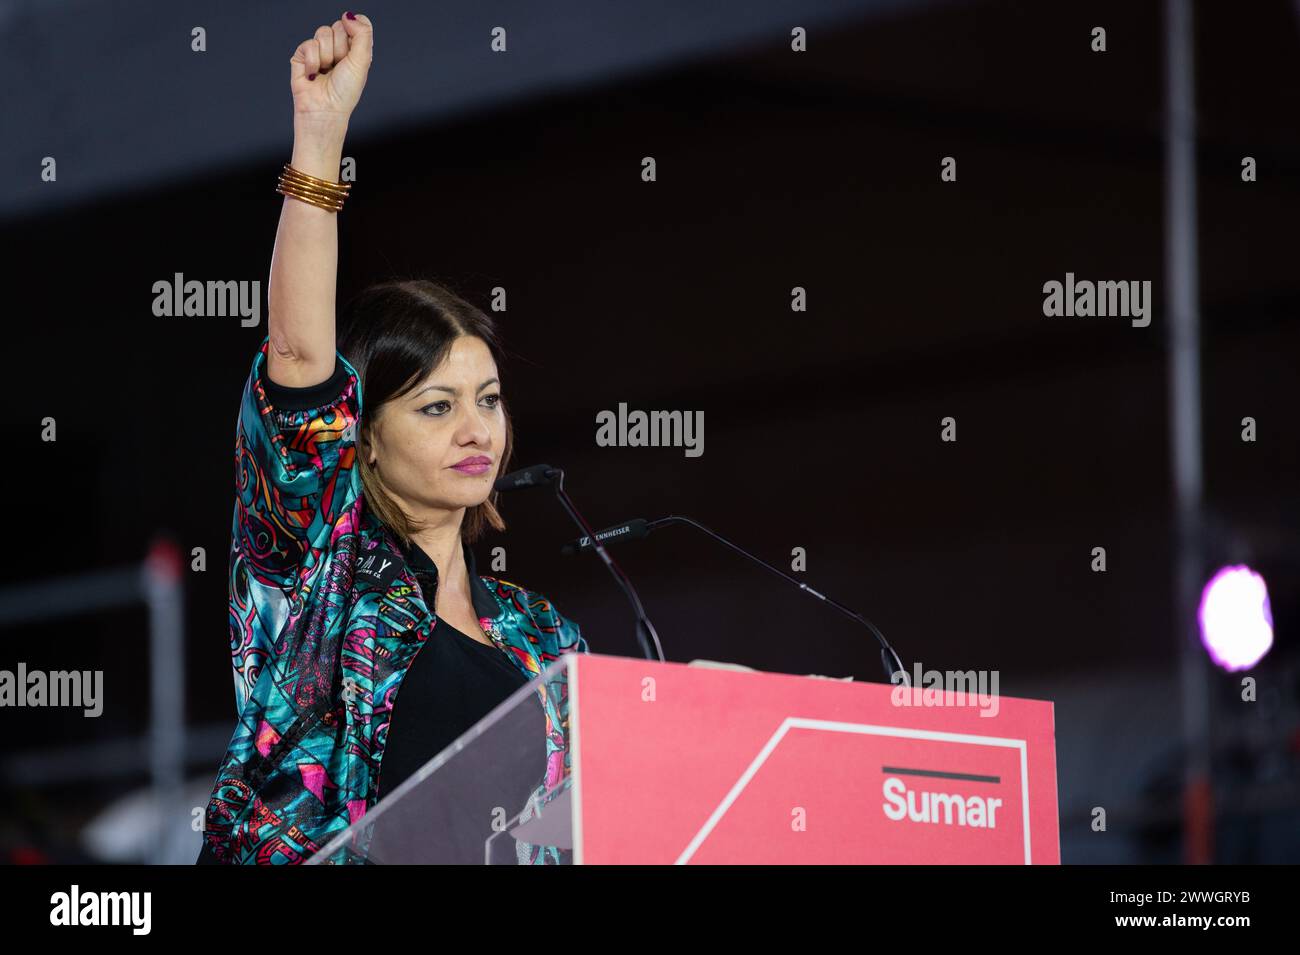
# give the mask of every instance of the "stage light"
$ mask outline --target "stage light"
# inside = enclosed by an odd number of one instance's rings
[[[1243,564],[1220,568],[1203,589],[1198,614],[1201,642],[1216,664],[1230,672],[1252,668],[1268,651],[1273,644],[1273,621],[1266,585],[1262,577]]]

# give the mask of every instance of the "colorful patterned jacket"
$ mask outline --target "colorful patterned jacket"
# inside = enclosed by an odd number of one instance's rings
[[[366,506],[355,461],[354,433],[362,409],[361,378],[340,353],[332,379],[312,388],[278,390],[294,397],[275,408],[268,401],[264,375],[268,339],[263,340],[246,382],[235,434],[236,493],[229,567],[229,628],[238,722],[206,809],[204,841],[219,863],[296,865],[373,807],[389,723],[401,679],[436,621],[394,535]],[[473,603],[485,633],[530,680],[560,654],[588,650],[577,623],[567,619],[543,596],[507,581],[477,574],[467,547]],[[546,774],[537,791],[541,799],[569,774],[567,688],[539,690],[546,716]],[[559,849],[522,844],[521,862],[561,862]],[[378,578],[364,571],[380,564],[368,557],[398,557],[399,572]]]

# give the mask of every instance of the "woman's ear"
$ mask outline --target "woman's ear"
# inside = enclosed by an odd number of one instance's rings
[[[361,426],[358,432],[358,447],[369,466],[374,467],[376,460],[376,455],[370,439],[370,430],[368,422]]]

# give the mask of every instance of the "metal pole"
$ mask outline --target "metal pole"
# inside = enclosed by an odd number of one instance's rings
[[[154,541],[142,569],[149,616],[150,689],[151,693],[149,759],[153,785],[153,794],[159,837],[155,845],[154,864],[177,864],[185,853],[176,836],[178,828],[173,814],[183,809],[185,747],[185,711],[182,566],[180,552],[171,541],[161,538]]]
[[[1176,537],[1174,564],[1174,596],[1179,658],[1183,737],[1185,750],[1183,814],[1184,824],[1184,862],[1204,865],[1213,859],[1213,822],[1208,665],[1197,638],[1195,614],[1203,572],[1202,523],[1203,480],[1199,322],[1193,35],[1193,14],[1190,0],[1166,0],[1165,273],[1167,288],[1169,402]]]

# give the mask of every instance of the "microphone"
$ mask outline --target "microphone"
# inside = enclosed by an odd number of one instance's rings
[[[494,489],[501,491],[516,490],[544,486],[554,487],[557,497],[568,514],[587,536],[582,539],[591,541],[591,548],[597,552],[631,603],[636,617],[636,639],[646,659],[666,662],[658,636],[630,580],[609,555],[588,524],[563,488],[564,470],[544,464],[539,464],[499,477],[494,483]]]
[[[494,489],[498,491],[514,490],[537,486],[543,486],[551,484],[556,475],[562,473],[548,465],[540,464],[512,472],[508,474],[498,477],[494,483]]]
[[[895,674],[901,674],[901,685],[911,686],[911,682],[901,660],[883,635],[873,623],[861,614],[811,588],[806,584],[759,558],[694,520],[685,516],[671,515],[648,523],[642,519],[633,519],[564,545],[560,552],[566,556],[601,547],[601,541],[609,540],[613,542],[645,538],[652,529],[672,523],[685,524],[694,527],[738,553],[792,584],[802,591],[815,597],[868,628],[881,646],[881,660],[886,676],[886,682],[895,683]]]
[[[604,530],[594,536],[602,542],[614,538],[621,540],[639,539],[647,536],[652,528],[644,519],[635,519]],[[565,556],[572,556],[580,552],[594,549],[591,537],[584,536],[576,541],[563,545],[560,552]]]

